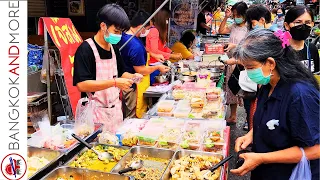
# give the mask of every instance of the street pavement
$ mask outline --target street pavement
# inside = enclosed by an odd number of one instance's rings
[[[237,124],[230,127],[231,131],[230,142],[230,155],[234,155],[234,157],[229,163],[229,170],[234,168],[235,167],[236,155],[237,155],[234,150],[235,142],[238,136],[239,137],[244,136],[242,135],[246,134],[246,131],[243,131],[243,126],[246,120],[246,115],[245,111],[243,107],[238,107],[237,110]],[[228,180],[249,180],[250,178],[250,173],[249,173],[242,177],[238,176],[235,175],[229,172]],[[228,118],[229,111],[231,110],[228,110],[227,116]]]

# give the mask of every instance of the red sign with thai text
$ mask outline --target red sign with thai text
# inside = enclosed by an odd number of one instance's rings
[[[52,40],[60,52],[62,69],[64,73],[64,77],[68,94],[72,108],[73,114],[75,114],[77,103],[80,98],[81,94],[78,90],[77,87],[73,86],[73,70],[74,56],[77,49],[83,41],[81,37],[78,32],[69,18],[63,18],[41,17],[38,23],[39,35],[44,35],[44,28],[46,28]]]

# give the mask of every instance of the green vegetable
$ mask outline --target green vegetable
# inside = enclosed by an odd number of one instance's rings
[[[168,144],[168,142],[166,141],[159,141],[159,144],[163,146],[169,145]]]
[[[214,147],[214,143],[207,143],[209,144],[205,144],[205,145],[207,148],[211,148]]]
[[[147,175],[144,173],[140,173],[140,177],[143,178]]]
[[[188,117],[192,119],[196,117],[192,114],[188,114],[190,115]]]
[[[189,146],[189,145],[187,140],[183,141],[180,145],[181,147],[185,149],[190,147]]]

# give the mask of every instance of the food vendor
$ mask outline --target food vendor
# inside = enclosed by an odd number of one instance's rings
[[[150,82],[149,75],[158,69],[161,73],[165,73],[170,70],[170,68],[161,64],[153,66],[147,66],[147,52],[141,41],[138,37],[142,37],[146,37],[150,30],[150,23],[148,23],[140,32],[136,34],[137,37],[135,37],[121,50],[121,54],[124,60],[125,64],[125,71],[134,74],[139,73],[145,76],[143,81],[137,85],[134,84],[130,89],[123,92],[124,106],[125,117],[134,118],[138,117],[141,118],[144,112],[141,112],[141,108],[143,101],[143,94],[149,86]],[[135,15],[131,21],[131,27],[127,32],[122,34],[122,38],[119,44],[121,46],[133,35],[140,29],[143,24],[149,17],[149,13],[141,11]],[[153,54],[156,58],[158,56]]]
[[[286,46],[283,41],[279,38],[270,30],[262,29],[250,32],[246,38],[239,45],[235,51],[234,57],[242,62],[251,80],[262,85],[258,97],[257,108],[254,117],[253,129],[247,134],[237,139],[235,147],[236,152],[247,147],[249,144],[253,143],[252,148],[253,153],[244,153],[239,156],[245,160],[243,165],[239,169],[230,170],[233,173],[241,176],[251,171],[251,180],[280,180],[289,179],[295,166],[299,163],[302,157],[302,147],[310,163],[310,167],[312,175],[312,180],[318,180],[319,176],[320,148],[319,144],[320,138],[319,133],[319,115],[320,103],[319,85],[310,71],[309,71],[300,63],[295,51],[291,47]]]
[[[168,25],[171,14],[170,10],[166,9],[167,8],[162,8],[155,16],[153,20],[153,22],[154,26],[151,26],[150,30],[146,38],[146,48],[149,53],[160,54],[162,54],[166,60],[172,59],[175,60],[181,60],[182,58],[181,54],[179,53],[173,53],[166,45],[166,44],[168,40]],[[155,83],[155,77],[159,75],[161,71],[156,71],[150,74],[150,83],[151,85]],[[155,58],[151,57],[150,60],[149,65],[152,66],[162,64],[160,63],[164,61],[160,61]]]
[[[195,35],[190,31],[186,31],[182,36],[180,40],[181,41],[176,42],[171,48],[174,52],[179,53],[182,55],[183,59],[194,59],[194,54],[192,52],[191,48],[195,43]]]
[[[318,50],[316,46],[312,43],[305,40],[309,37],[312,27],[314,26],[313,17],[314,17],[312,12],[309,8],[299,5],[301,6],[296,6],[290,9],[285,17],[285,29],[291,33],[292,39],[290,39],[290,43],[293,48],[298,52],[300,59],[299,59],[305,66],[307,68],[312,72],[319,72],[320,68],[320,62]]]
[[[124,10],[119,6],[115,4],[108,4],[100,9],[97,14],[99,29],[95,36],[84,41],[78,48],[75,55],[74,68],[73,85],[77,87],[80,92],[82,97],[86,97],[86,93],[94,93],[93,97],[96,101],[97,105],[94,115],[94,122],[99,122],[104,124],[104,129],[113,132],[123,122],[123,118],[121,104],[119,97],[120,90],[124,90],[129,89],[133,83],[132,77],[133,79],[136,75],[125,72],[124,63],[121,57],[118,49],[115,45],[121,40],[121,32],[130,28],[130,22]]]
[[[211,29],[208,25],[207,27],[206,16],[206,15],[212,12],[211,8],[208,6],[207,6],[198,14],[197,21],[197,26],[196,30],[197,34],[201,34],[206,35],[208,30],[209,32]]]

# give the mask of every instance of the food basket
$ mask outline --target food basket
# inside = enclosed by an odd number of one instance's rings
[[[172,179],[172,175],[171,174],[172,168],[177,168],[173,166],[177,160],[181,160],[182,157],[185,157],[189,155],[196,156],[205,156],[213,158],[217,158],[217,160],[221,160],[223,159],[223,155],[215,153],[201,152],[197,151],[183,150],[178,150],[174,155],[168,167],[163,175],[161,179],[166,180],[168,180]],[[221,167],[214,172],[217,173],[218,177],[214,180],[222,180],[223,178],[222,173],[224,169],[223,165],[222,167]],[[187,178],[181,178],[184,180],[190,180]],[[213,167],[213,164],[212,165]]]
[[[66,166],[71,167],[86,169],[104,172],[111,172],[112,168],[116,165],[118,161],[120,161],[123,156],[129,151],[129,147],[123,146],[106,145],[102,144],[95,143],[91,143],[91,145],[98,151],[102,151],[111,153],[114,157],[113,159],[109,161],[110,160],[103,161],[99,160],[97,155],[91,150],[85,147],[80,152],[65,163]]]
[[[45,176],[42,180],[56,180],[59,178],[66,179],[64,180],[71,179],[71,177],[72,177],[77,180],[102,180],[100,179],[107,180],[134,180],[134,178],[132,177],[123,175],[108,173],[83,169],[68,167],[59,167],[50,173]]]
[[[62,159],[63,155],[61,152],[42,148],[30,147],[28,147],[27,155],[28,157],[27,165],[29,170],[28,171],[28,178],[31,180],[37,180],[41,178],[52,170],[60,165],[60,160]],[[49,162],[46,164],[44,164],[44,166],[40,168],[35,168],[28,162],[31,162],[31,159],[28,159],[31,157],[36,157],[37,159],[40,158],[39,160],[43,162],[43,158],[47,160]],[[33,173],[31,172],[29,168],[32,168],[35,172]],[[38,167],[38,163],[36,163],[37,165]]]
[[[133,160],[143,160],[143,162],[144,166],[140,169],[127,175],[140,176],[134,178],[139,179],[144,179],[143,177],[151,179],[160,179],[167,168],[174,154],[174,151],[165,149],[151,148],[152,147],[135,146],[137,147],[132,147],[128,153],[121,159],[117,165],[113,168],[112,173],[117,173],[122,169],[127,168],[130,163]]]

